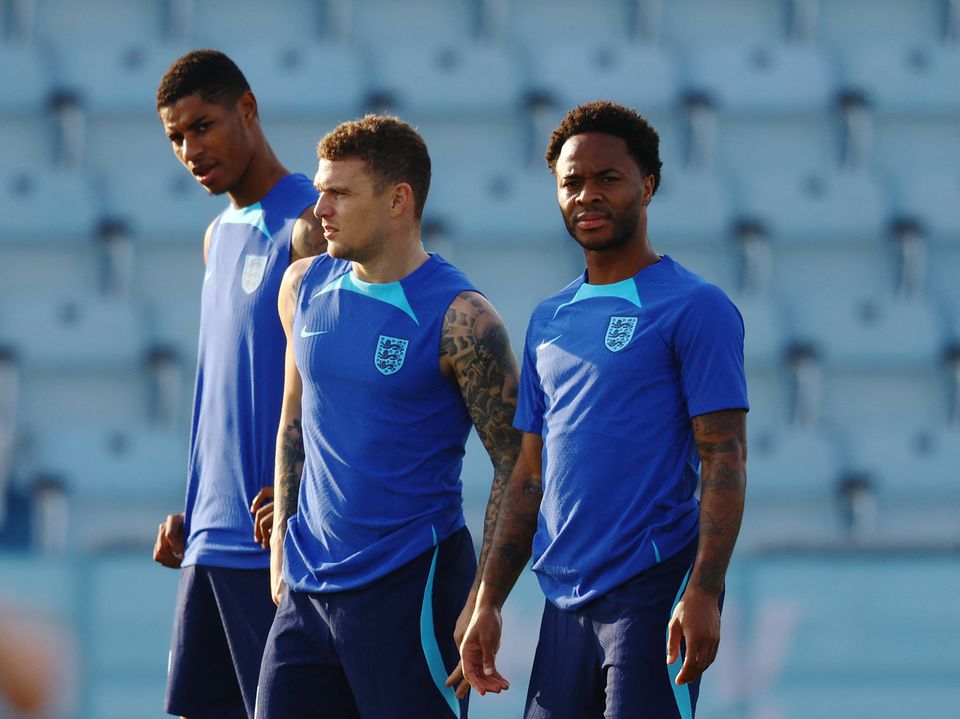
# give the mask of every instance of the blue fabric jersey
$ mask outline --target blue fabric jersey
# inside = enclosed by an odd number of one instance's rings
[[[435,254],[416,270],[398,283],[368,284],[355,277],[350,263],[322,256],[314,260],[302,279],[293,327],[296,362],[303,380],[302,413],[305,459],[297,512],[289,521],[285,549],[285,581],[294,590],[318,593],[361,587],[403,565],[463,527],[460,469],[471,421],[456,384],[445,378],[440,369],[440,334],[446,310],[459,293],[475,289],[461,272]]]
[[[285,337],[277,312],[277,297],[282,276],[289,265],[291,235],[294,224],[304,210],[316,202],[317,194],[308,178],[297,173],[281,179],[259,203],[240,209],[229,207],[216,218],[212,233],[202,294],[198,360],[193,414],[185,516],[186,550],[183,565],[197,564],[235,568],[261,568],[269,566],[269,553],[254,542],[250,503],[262,487],[273,483],[275,446],[283,388]]]
[[[535,308],[527,331],[515,427],[543,437],[543,495],[533,549],[533,567],[548,598],[562,610],[578,607],[682,549],[698,533],[698,503],[694,495],[699,479],[699,458],[691,431],[691,417],[709,412],[748,407],[743,362],[743,322],[736,308],[722,291],[665,256],[629,280],[607,285],[591,285],[582,277]]]

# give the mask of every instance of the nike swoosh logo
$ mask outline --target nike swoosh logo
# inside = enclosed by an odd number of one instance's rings
[[[300,336],[303,338],[307,338],[327,333],[330,330],[314,331],[307,331],[305,327],[301,331]]]
[[[562,333],[549,340],[547,340],[539,344],[537,348],[538,349],[548,346],[555,343],[562,337]]]

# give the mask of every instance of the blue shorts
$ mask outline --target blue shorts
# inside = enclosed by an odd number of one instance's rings
[[[271,597],[269,569],[251,570],[192,565],[181,569],[171,648],[165,707],[167,713],[192,719],[236,719],[253,715],[260,661],[276,609]]]
[[[268,639],[261,669],[256,719],[408,719],[449,719],[467,716],[467,698],[457,701],[453,690],[444,686],[444,681],[460,660],[453,636],[456,620],[463,608],[475,573],[476,562],[470,533],[463,527],[437,546],[369,585],[348,591],[317,594],[285,591]]]
[[[666,665],[667,629],[673,609],[680,598],[696,555],[696,539],[677,554],[646,570],[602,596],[574,610],[563,611],[546,601],[525,709],[525,719],[691,719],[694,715],[699,689],[699,679],[678,688],[673,681],[681,668],[683,655],[672,665]]]

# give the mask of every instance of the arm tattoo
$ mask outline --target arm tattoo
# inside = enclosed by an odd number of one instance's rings
[[[506,483],[519,453],[520,433],[511,426],[517,401],[518,369],[505,327],[486,302],[471,292],[461,294],[451,305],[444,319],[440,342],[440,353],[451,362],[461,394],[478,433],[493,462],[494,474],[484,522],[483,540],[477,577],[482,576],[482,569],[489,551]]]
[[[542,497],[542,479],[530,474],[521,462],[517,467],[506,486],[498,516],[494,518],[495,526],[488,562],[482,568],[482,580],[487,586],[495,589],[502,603],[526,565],[532,553],[532,540],[537,528],[539,510]]]
[[[741,410],[727,410],[694,417],[692,422],[695,440],[702,464],[701,475],[700,536],[697,556],[691,580],[694,584],[709,594],[718,595],[723,589],[725,575],[741,524],[746,484],[746,444],[745,413]]]
[[[283,429],[278,441],[275,486],[275,509],[281,522],[285,525],[290,516],[296,513],[297,507],[305,454],[301,424],[300,419],[294,418],[290,424]]]

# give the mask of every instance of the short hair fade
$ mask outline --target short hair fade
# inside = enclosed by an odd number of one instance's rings
[[[182,98],[198,93],[205,101],[223,106],[233,105],[245,92],[250,90],[249,83],[237,65],[223,52],[212,49],[198,49],[185,54],[172,63],[162,77],[157,90],[156,103],[157,110],[173,105]]]
[[[360,119],[342,123],[324,136],[317,145],[317,157],[331,161],[354,159],[362,159],[376,179],[377,188],[380,192],[386,185],[401,182],[407,182],[413,191],[414,201],[414,215],[417,220],[421,220],[431,180],[431,160],[424,140],[412,126],[394,116],[368,114]]]
[[[546,161],[551,171],[555,173],[557,161],[564,143],[574,135],[593,132],[611,135],[623,139],[631,155],[643,173],[654,176],[654,193],[660,183],[662,163],[659,156],[659,136],[649,122],[637,112],[612,101],[598,100],[576,106],[569,111],[551,135],[545,155]]]

